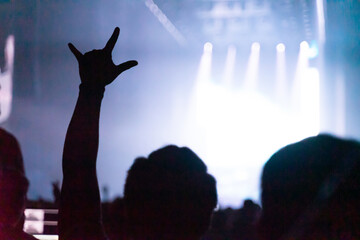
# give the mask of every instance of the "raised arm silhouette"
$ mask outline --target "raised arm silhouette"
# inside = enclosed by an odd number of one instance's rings
[[[69,48],[75,56],[79,64],[79,72],[81,80],[79,95],[72,118],[69,125],[66,136],[63,153],[63,182],[61,191],[59,227],[59,231],[60,239],[105,239],[101,221],[101,210],[99,190],[96,172],[96,165],[98,146],[100,109],[105,87],[116,79],[120,73],[138,64],[136,61],[129,61],[116,66],[113,62],[111,54],[120,32],[119,28],[115,28],[114,32],[103,49],[99,50],[94,50],[83,54],[70,43]]]
[[[141,157],[136,159],[128,172],[124,196],[128,239],[141,240],[149,239],[188,240],[199,239],[206,230],[209,224],[212,212],[217,203],[216,180],[207,172],[207,168],[203,161],[193,152],[188,148],[171,145],[152,152],[147,158]],[[101,217],[100,197],[96,173],[96,165],[99,135],[99,120],[101,103],[105,88],[109,84],[122,72],[136,65],[137,61],[129,61],[116,66],[111,59],[111,53],[120,32],[117,27],[103,50],[94,50],[83,55],[70,43],[69,47],[79,62],[79,70],[81,81],[79,95],[66,137],[63,156],[63,183],[61,192],[59,230],[61,240],[96,239],[106,239],[106,234],[103,229]]]

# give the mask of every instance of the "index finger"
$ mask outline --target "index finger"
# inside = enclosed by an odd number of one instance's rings
[[[112,35],[108,41],[105,47],[104,46],[104,50],[106,50],[106,51],[111,53],[114,47],[119,35],[120,30],[117,26],[114,30],[113,34]]]
[[[68,43],[68,46],[71,51],[74,55],[79,62],[82,56],[83,58],[83,55],[72,43]]]

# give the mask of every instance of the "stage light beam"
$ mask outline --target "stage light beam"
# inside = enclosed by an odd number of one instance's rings
[[[212,53],[212,49],[213,47],[211,43],[210,42],[206,42],[204,45],[204,53]]]
[[[207,99],[212,96],[209,96],[209,87],[211,79],[212,57],[212,53],[213,45],[209,42],[205,42],[203,49],[203,53],[200,62],[197,76],[195,86],[195,98],[196,106],[195,111],[196,117],[198,122],[201,122],[205,115],[206,117],[206,112],[210,111],[209,106],[207,103]]]
[[[251,47],[251,51],[248,62],[247,69],[245,75],[245,80],[244,85],[245,89],[253,90],[256,89],[257,85],[258,77],[259,61],[260,53],[260,45],[258,42],[254,42]]]
[[[11,35],[7,37],[5,45],[5,66],[2,73],[0,70],[0,123],[5,122],[10,116],[12,108],[13,92],[13,70],[14,66],[15,46],[15,36]],[[1,47],[0,50],[1,52]]]
[[[320,124],[320,82],[319,71],[315,68],[309,68],[309,45],[306,41],[300,42],[300,47],[294,81],[292,95],[293,93],[293,107],[294,111],[298,113],[296,118],[298,122],[299,136],[302,136],[303,138],[319,134]]]
[[[285,46],[283,43],[279,43],[276,47],[277,52],[276,65],[276,93],[276,97],[279,103],[283,103],[285,99],[287,91],[286,72],[286,63],[285,50]]]
[[[308,136],[311,136],[319,134],[320,124],[320,82],[319,73],[316,68],[307,68],[304,73],[304,77],[301,80],[301,90],[300,88],[301,94],[300,98],[301,108],[301,115],[302,123],[304,128],[304,132],[306,132]]]
[[[254,42],[251,47],[251,50],[255,52],[259,52],[260,50],[260,44],[258,42]]]
[[[325,21],[324,0],[316,0],[317,12],[318,31],[319,39],[322,45],[324,43],[326,39],[325,26]]]
[[[236,47],[231,45],[231,46],[228,47],[228,50],[225,65],[224,75],[223,79],[223,83],[228,86],[231,85],[232,81],[233,81],[234,71],[236,59]]]
[[[306,41],[302,41],[300,44],[299,52],[298,57],[294,80],[292,88],[292,103],[294,108],[299,108],[300,91],[301,83],[302,79],[304,79],[304,75],[309,66],[309,59],[308,57],[309,45]]]

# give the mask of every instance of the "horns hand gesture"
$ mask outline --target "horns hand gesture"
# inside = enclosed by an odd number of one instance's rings
[[[118,65],[115,65],[112,60],[112,51],[118,38],[120,30],[117,26],[112,35],[103,49],[99,50],[93,50],[84,54],[81,53],[73,44],[69,43],[68,45],[71,51],[75,56],[79,64],[79,70],[81,82],[87,85],[95,87],[104,87],[114,81],[122,72],[127,70],[139,64],[134,60],[125,62]]]

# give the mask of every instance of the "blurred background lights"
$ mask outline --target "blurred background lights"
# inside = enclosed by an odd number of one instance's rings
[[[302,41],[300,44],[300,48],[304,50],[308,49],[309,47],[309,45],[307,41]]]
[[[276,47],[277,51],[280,52],[284,52],[285,50],[285,45],[283,43],[279,43]]]
[[[318,56],[319,52],[319,50],[318,45],[316,41],[312,41],[310,45],[309,44],[307,41],[302,41],[300,44],[300,49],[304,54],[307,58],[312,59]]]
[[[316,58],[319,54],[319,50],[318,45],[316,41],[312,41],[310,45],[310,47],[308,53],[308,57],[311,59]]]
[[[252,43],[251,50],[253,51],[257,51],[255,52],[260,51],[260,44],[257,42],[253,42],[255,43]]]
[[[209,53],[211,53],[213,48],[213,46],[210,42],[206,42],[204,45],[204,52]]]

